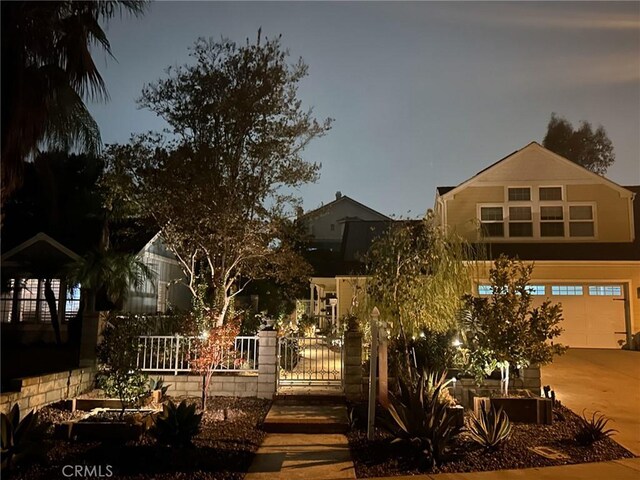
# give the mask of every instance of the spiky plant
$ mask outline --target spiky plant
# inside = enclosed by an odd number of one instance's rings
[[[8,415],[3,413],[0,414],[1,435],[1,469],[4,470],[21,461],[36,454],[38,448],[38,444],[30,439],[30,434],[37,422],[38,416],[37,412],[33,409],[20,421],[20,409],[18,404],[14,404]]]
[[[425,371],[413,377],[417,379],[415,384],[408,384],[399,378],[399,395],[390,394],[390,403],[388,410],[395,423],[396,428],[394,433],[396,437],[393,442],[405,441],[414,446],[422,456],[422,460],[429,468],[442,463],[455,435],[459,434],[459,429],[455,423],[455,418],[447,409],[448,404],[441,400],[440,392],[445,386],[444,375],[437,380],[430,393],[429,386],[429,374]],[[435,377],[431,376],[432,382]]]
[[[578,444],[585,446],[591,445],[596,442],[612,436],[612,435],[618,431],[614,429],[606,429],[607,424],[610,420],[598,411],[595,411],[589,419],[585,414],[584,410],[579,420],[579,425],[578,430],[574,438]]]
[[[176,447],[190,446],[195,435],[199,433],[201,420],[203,413],[196,414],[196,408],[195,404],[188,404],[185,399],[176,406],[175,402],[170,401],[163,406],[163,412],[155,420],[154,425],[149,432],[157,439],[159,443],[170,445]]]
[[[492,406],[487,410],[485,402],[482,402],[479,416],[472,413],[468,430],[470,435],[474,442],[489,450],[494,450],[505,444],[509,439],[511,435],[511,423],[505,411],[501,408],[497,410]]]

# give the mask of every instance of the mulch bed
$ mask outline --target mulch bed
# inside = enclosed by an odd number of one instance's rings
[[[53,424],[82,417],[88,412],[69,412],[60,405],[49,406],[40,410],[41,437],[40,442],[47,447],[47,458],[38,464],[16,467],[11,477],[20,480],[45,480],[63,478],[62,468],[66,465],[102,466],[103,475],[108,464],[112,467],[113,478],[127,480],[157,479],[162,480],[187,479],[210,479],[223,480],[242,479],[265,435],[260,428],[271,402],[254,398],[213,397],[208,399],[207,410],[202,420],[201,431],[194,439],[194,448],[175,448],[159,446],[153,438],[146,434],[137,442],[129,442],[125,444],[113,444],[94,442],[70,442],[53,438]],[[195,403],[199,406],[199,399],[189,399]]]
[[[580,446],[573,440],[577,427],[578,416],[562,405],[555,409],[564,415],[565,421],[557,420],[551,425],[537,425],[513,423],[512,436],[508,443],[498,451],[488,452],[478,447],[464,432],[460,434],[448,461],[434,468],[433,473],[446,473],[531,468],[590,462],[608,461],[616,459],[633,457],[634,455],[611,439],[602,440],[589,447]],[[393,438],[387,431],[376,429],[374,441],[368,442],[365,430],[356,429],[347,434],[357,477],[362,478],[401,475],[412,475],[424,473],[419,460],[409,452],[406,444],[401,443],[389,444]],[[570,457],[562,460],[551,460],[532,452],[529,447],[548,446]],[[616,428],[610,422],[609,427]]]

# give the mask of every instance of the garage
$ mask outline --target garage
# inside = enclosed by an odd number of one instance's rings
[[[623,288],[621,284],[604,284],[598,283],[578,284],[565,284],[556,283],[544,285],[544,294],[540,288],[535,297],[534,304],[538,304],[546,297],[553,302],[562,304],[563,312],[563,325],[564,331],[558,341],[563,344],[575,348],[612,348],[619,349],[622,342],[626,341],[625,318]]]

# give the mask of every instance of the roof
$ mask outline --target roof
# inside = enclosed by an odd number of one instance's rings
[[[43,232],[39,233],[6,252],[1,256],[3,274],[11,274],[16,272],[27,273],[37,276],[46,276],[59,274],[68,264],[79,259],[79,255]]]
[[[455,193],[460,189],[477,180],[500,165],[517,157],[522,152],[528,149],[535,148],[540,149],[549,154],[555,159],[582,171],[601,183],[607,184],[611,187],[621,192],[626,191],[628,194],[629,189],[621,186],[607,178],[599,175],[574,162],[565,158],[546,148],[534,141],[522,148],[517,150],[486,167],[470,178],[452,188],[448,187],[437,187],[437,191],[438,195],[451,195]]]
[[[322,213],[334,206],[340,202],[349,201],[354,204],[372,213],[381,217],[381,218],[391,220],[390,218],[383,214],[357,201],[346,195],[341,195],[340,197],[324,205],[313,210],[308,211],[301,216],[300,219],[311,217]]]

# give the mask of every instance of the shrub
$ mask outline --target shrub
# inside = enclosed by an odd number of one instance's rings
[[[433,386],[431,393],[429,393],[429,375],[425,370],[419,375],[413,375],[417,380],[415,384],[408,384],[399,378],[399,395],[390,394],[390,404],[388,409],[397,427],[395,432],[396,438],[393,442],[406,441],[416,447],[423,463],[430,468],[443,462],[447,451],[452,444],[454,436],[459,433],[459,429],[455,424],[455,418],[447,409],[447,404],[440,400],[440,392],[445,386],[442,376]]]
[[[160,377],[156,378],[158,379],[150,379],[149,383],[149,387],[150,391],[155,391],[160,390],[161,392],[161,398],[165,396],[168,389],[171,385],[172,384],[165,385],[164,383],[164,379]]]
[[[38,443],[31,439],[31,434],[38,418],[38,413],[34,410],[30,411],[20,422],[20,408],[16,403],[10,411],[8,415],[4,413],[0,414],[1,435],[1,470],[9,469],[13,464],[19,463],[31,457],[35,456],[38,452]]]
[[[481,411],[477,417],[473,412],[469,425],[469,433],[474,442],[489,450],[497,449],[506,443],[510,437],[511,433],[511,424],[507,415],[501,408],[497,410],[492,406],[487,410],[485,401],[481,405]]]
[[[195,404],[188,404],[184,399],[178,406],[173,401],[169,401],[168,404],[163,405],[163,412],[155,418],[154,425],[150,431],[151,435],[155,437],[159,443],[176,447],[188,446],[192,444],[193,437],[199,433],[202,413],[196,414],[196,408]]]
[[[605,429],[606,426],[610,419],[606,418],[604,414],[598,415],[598,411],[594,412],[591,418],[587,418],[583,410],[583,415],[579,418],[579,425],[578,430],[575,436],[575,439],[578,444],[585,446],[591,445],[596,442],[612,436],[612,435],[618,431],[614,429]]]
[[[120,416],[122,418],[126,406],[138,403],[140,399],[148,393],[149,389],[149,382],[147,376],[135,371],[127,372],[118,370],[103,372],[97,379],[98,386],[103,389],[107,396],[117,398],[121,401],[122,405]]]

